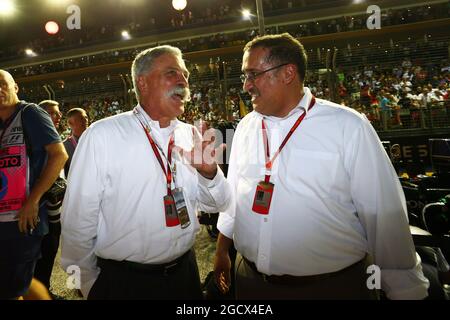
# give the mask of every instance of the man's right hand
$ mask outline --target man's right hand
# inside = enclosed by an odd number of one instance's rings
[[[28,198],[20,210],[17,216],[18,218],[18,226],[20,232],[25,233],[32,232],[36,227],[39,221],[38,213],[39,209],[39,201],[34,201],[30,198]]]
[[[229,290],[231,282],[230,269],[231,271],[231,261],[229,257],[228,253],[216,252],[214,263],[214,271],[215,281],[218,287],[222,294],[226,294]]]

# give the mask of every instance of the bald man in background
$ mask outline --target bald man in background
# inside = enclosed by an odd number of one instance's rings
[[[43,195],[52,185],[58,176],[68,157],[60,138],[48,114],[35,104],[19,100],[18,95],[19,88],[11,74],[0,69],[0,210],[0,275],[0,299],[16,299],[28,292],[36,263],[40,256],[41,242],[44,235],[48,233],[48,214]]]

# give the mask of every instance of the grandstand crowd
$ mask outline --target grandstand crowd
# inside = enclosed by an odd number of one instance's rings
[[[331,100],[336,103],[348,106],[366,115],[377,130],[420,128],[435,126],[448,126],[450,115],[448,97],[449,78],[448,39],[436,37],[426,34],[411,34],[406,40],[362,41],[355,40],[337,44],[336,68],[331,69],[325,62],[330,50],[320,45],[308,46],[308,74],[307,83],[317,97]],[[211,125],[233,127],[251,108],[250,97],[244,93],[239,78],[241,66],[241,60],[225,56],[210,58],[208,62],[187,61],[190,77],[192,99],[186,106],[186,111],[182,119],[190,123],[201,118],[209,121]],[[45,83],[54,90],[64,112],[76,106],[84,108],[93,121],[131,109],[135,103],[130,82],[125,89],[122,84],[128,75],[98,72],[69,79],[62,78]],[[236,18],[238,8],[253,7],[255,2],[235,1],[210,2],[208,7],[195,8],[195,4],[181,12],[166,11],[173,18],[163,19],[168,25],[158,24],[151,16],[143,20],[150,25],[139,24],[140,19],[130,17],[129,30],[140,35],[149,35],[155,30],[161,32],[227,22]],[[99,53],[10,69],[16,78],[25,78],[32,76],[76,69],[131,61],[141,48],[109,50]],[[366,15],[348,15],[339,17],[310,20],[300,23],[266,27],[266,33],[289,32],[298,38],[360,30],[366,28]],[[382,26],[392,26],[445,18],[449,16],[450,7],[447,2],[382,10]],[[194,52],[215,48],[241,46],[258,34],[257,30],[251,28],[244,31],[194,36],[186,40],[167,41],[172,45],[179,47],[184,52]],[[264,1],[265,14],[269,16],[319,8],[331,2],[327,0],[319,1]],[[23,84],[20,91],[26,100],[37,101],[47,97],[48,93],[40,81]],[[126,26],[128,22],[114,24],[115,31],[105,25],[91,40],[110,41],[117,30]],[[40,54],[49,48],[64,49],[67,43],[41,43],[39,37],[31,47]],[[0,59],[8,59],[8,52],[15,54],[17,59],[18,48],[1,48]],[[77,45],[90,43],[84,35],[74,32],[71,37],[80,37]],[[47,37],[47,41],[56,41],[54,37]]]
[[[80,36],[78,32],[69,33],[73,43],[69,46],[63,35],[41,39],[36,39],[29,43],[0,48],[0,61],[16,59],[26,56],[24,51],[29,47],[38,55],[48,54],[50,50],[64,50],[89,44],[114,40],[114,35],[128,28],[116,25],[114,29],[104,26],[94,35],[90,35],[90,30],[79,30],[88,34]],[[121,50],[107,50],[97,54],[61,60],[59,63],[53,62],[15,68],[11,70],[17,77],[35,75],[112,63],[131,61],[140,49],[133,48]],[[310,20],[295,24],[277,27],[267,27],[266,33],[288,32],[298,38],[303,37],[344,32],[362,30],[366,28],[367,14],[359,14],[359,15],[319,20]],[[251,28],[250,30],[216,34],[197,37],[193,35],[190,39],[171,41],[167,43],[178,47],[185,52],[192,52],[217,48],[243,45],[257,35],[257,30]],[[384,27],[444,18],[449,16],[450,8],[449,4],[441,3],[442,4],[427,5],[401,9],[390,9],[384,10],[381,16],[381,23]],[[175,22],[171,19],[173,25],[167,28],[161,27],[153,30],[153,34],[157,33],[173,31],[183,27],[190,28],[200,25],[214,24],[226,20],[225,16],[230,12],[229,5],[221,4],[218,9],[205,9],[206,18],[197,19],[199,22],[192,25]],[[266,1],[274,7],[293,8],[288,3],[293,1],[289,1],[282,5],[278,2]],[[128,29],[131,34],[141,27],[134,22],[130,22]],[[152,33],[139,32],[136,36],[152,35]],[[352,56],[351,50],[347,49],[346,56]],[[153,21],[154,17],[143,21]],[[116,40],[120,40],[120,37],[116,36]],[[304,8],[299,3],[299,8]],[[187,12],[187,16],[193,15]]]
[[[450,122],[450,65],[447,59],[438,65],[426,66],[419,61],[413,61],[406,58],[397,66],[372,65],[356,68],[351,68],[336,71],[337,84],[336,88],[331,88],[326,76],[320,74],[315,70],[309,72],[307,83],[315,97],[326,99],[350,107],[367,116],[377,130],[383,130],[387,126],[394,129],[423,128],[422,118],[433,118],[436,126],[447,126]],[[181,119],[189,123],[193,123],[200,119],[206,120],[213,127],[235,127],[241,118],[251,111],[250,97],[244,92],[240,83],[230,83],[225,94],[222,94],[222,88],[213,80],[192,81],[191,88],[191,101],[187,103],[185,111]],[[82,83],[69,83],[69,86],[81,87],[85,88],[78,99],[70,99],[61,103],[61,109],[63,113],[74,107],[80,107],[85,109],[91,120],[94,121],[129,110],[133,107],[117,92],[111,92],[107,94],[89,94],[89,87],[94,81],[102,82],[98,79],[91,79]],[[210,69],[200,68],[201,71],[192,73],[196,66],[191,64],[191,78],[204,79],[214,73],[214,66]],[[63,121],[62,129],[66,128]],[[30,94],[25,90],[24,95]]]

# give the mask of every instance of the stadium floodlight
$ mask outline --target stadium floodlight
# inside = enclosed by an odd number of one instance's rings
[[[251,14],[250,10],[246,9],[243,9],[242,12],[242,17],[246,20],[250,20]]]
[[[364,2],[366,0],[353,0],[353,4],[359,4]]]
[[[187,0],[172,0],[172,5],[175,10],[181,11],[185,9],[187,5]]]
[[[264,16],[262,0],[255,0],[256,2],[256,15],[258,23],[259,29],[259,35],[262,36],[265,34],[265,27]],[[255,15],[251,13],[249,9],[243,9],[241,12],[244,20],[251,20]]]
[[[25,50],[25,54],[30,57],[34,57],[38,55],[32,50],[33,49],[28,48],[26,49]]]
[[[0,0],[0,16],[9,16],[15,13],[15,6],[13,1],[11,0]]]
[[[123,40],[127,40],[131,39],[131,37],[128,31],[127,30],[123,30],[121,33],[122,38]]]
[[[45,25],[45,29],[48,34],[53,35],[58,33],[59,29],[59,25],[54,21],[48,21]]]

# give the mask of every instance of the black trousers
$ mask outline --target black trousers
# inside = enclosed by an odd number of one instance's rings
[[[276,300],[280,299],[285,300],[378,300],[378,292],[375,290],[369,290],[366,285],[366,281],[368,277],[366,270],[367,261],[363,260],[331,277],[313,282],[302,284],[291,283],[279,284],[267,281],[262,274],[254,271],[242,257],[239,253],[236,260],[235,272],[236,278],[236,300]]]
[[[99,264],[101,271],[88,296],[88,300],[153,300],[198,300],[202,299],[201,287],[199,273],[194,251],[190,250],[175,266],[166,271],[144,270],[116,261],[111,263],[103,260]]]
[[[34,277],[44,284],[49,290],[50,286],[50,280],[54,263],[58,250],[60,241],[61,229],[61,222],[55,223],[49,223],[49,233],[43,238],[41,248],[41,258],[37,262],[34,274]]]

